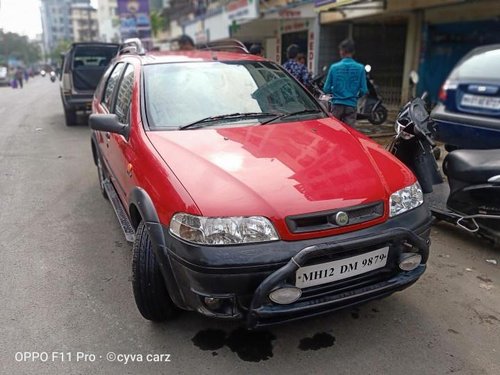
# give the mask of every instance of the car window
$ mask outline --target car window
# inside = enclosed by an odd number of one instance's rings
[[[495,50],[487,51],[470,57],[457,66],[449,78],[455,79],[464,78],[487,78],[500,79],[500,48]]]
[[[117,115],[119,123],[128,124],[128,117],[133,86],[134,80],[134,65],[128,64],[121,81],[119,86],[115,105],[114,112]]]
[[[111,109],[111,102],[115,86],[117,84],[125,65],[124,63],[118,63],[113,70],[106,84],[104,92],[104,96],[102,102],[108,109]]]
[[[146,98],[146,110],[150,127],[176,128],[210,116],[215,116],[236,113],[262,112],[279,114],[296,112],[306,110],[319,110],[318,106],[298,83],[275,64],[270,62],[243,61],[241,62],[216,62],[176,63],[148,65],[144,67]]]
[[[86,45],[82,46],[76,46],[73,57],[73,68],[78,69],[88,67],[106,67],[115,55],[116,55],[118,48],[117,46],[89,46]]]

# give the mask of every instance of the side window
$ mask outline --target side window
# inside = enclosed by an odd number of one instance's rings
[[[109,110],[111,107],[111,102],[113,94],[114,89],[118,81],[122,71],[125,65],[124,63],[118,63],[113,70],[113,71],[106,84],[103,98],[102,102]]]
[[[118,91],[114,112],[117,116],[120,123],[124,124],[128,124],[129,111],[132,93],[134,81],[134,65],[128,64],[120,84]]]

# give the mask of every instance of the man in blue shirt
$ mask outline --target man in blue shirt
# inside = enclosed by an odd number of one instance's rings
[[[300,63],[298,60],[299,48],[296,44],[291,44],[287,49],[287,56],[288,60],[283,64],[283,68],[284,68],[304,85],[310,85],[310,75],[305,65]]]
[[[368,92],[366,78],[366,74],[363,65],[356,62],[352,57],[355,50],[354,42],[349,39],[345,39],[339,46],[339,50],[342,61],[331,65],[323,89],[326,94],[332,94],[332,114],[338,119],[351,126],[355,124],[356,118],[357,100]]]

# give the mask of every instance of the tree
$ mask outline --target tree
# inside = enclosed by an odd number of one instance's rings
[[[72,42],[68,40],[60,40],[55,48],[52,50],[50,55],[52,63],[57,62],[60,60],[62,52],[63,53],[64,53],[70,49],[71,45]]]
[[[29,40],[26,36],[22,36],[16,33],[0,31],[0,39],[2,48],[0,48],[0,63],[7,63],[10,58],[15,58],[18,60],[22,61],[26,64],[31,64],[39,61],[41,56],[40,46],[36,43]]]
[[[157,37],[159,32],[165,28],[165,19],[161,13],[156,11],[152,11],[150,14],[151,31],[154,38],[156,38]]]

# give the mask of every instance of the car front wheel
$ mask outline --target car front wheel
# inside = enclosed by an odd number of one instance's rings
[[[152,250],[152,243],[147,228],[142,220],[137,229],[133,247],[132,270],[132,278],[133,290],[136,304],[141,314],[145,319],[158,322],[169,320],[177,316],[178,310],[169,296],[159,265]]]

